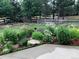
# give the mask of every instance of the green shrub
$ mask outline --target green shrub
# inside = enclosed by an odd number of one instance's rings
[[[26,30],[19,29],[19,31],[17,28],[16,33],[18,41],[25,38],[26,36]]]
[[[5,40],[3,34],[4,33],[0,33],[0,45],[4,45],[5,44]]]
[[[43,40],[43,36],[45,36],[40,32],[33,32],[32,37],[34,39],[39,40]]]
[[[79,39],[79,28],[69,28],[70,33],[71,37],[71,39]]]
[[[44,37],[43,41],[46,42],[51,43],[52,39],[52,37],[53,37],[51,32],[49,30],[45,30],[44,33]]]
[[[27,46],[28,42],[28,39],[27,38],[23,38],[25,39],[21,39],[18,43],[19,43],[19,45],[23,46]]]
[[[7,41],[12,41],[14,45],[15,44],[17,43],[17,38],[16,33],[13,29],[9,28],[7,28],[6,30],[5,28],[3,35],[4,33],[4,39]]]
[[[59,26],[58,29],[56,29],[57,32],[56,33],[57,39],[60,44],[64,44],[65,45],[70,44],[70,38],[71,40],[69,30],[67,28]]]
[[[37,31],[43,33],[45,29],[46,28],[37,28],[36,32]]]
[[[34,29],[30,28],[28,29],[26,29],[26,36],[28,37],[32,36],[32,34],[34,31]]]
[[[55,31],[55,27],[49,26],[48,25],[48,30],[51,31],[53,36],[55,36],[55,32],[53,31]]]
[[[25,39],[23,38],[29,37],[33,34],[31,33],[35,30],[31,29],[21,28],[22,29],[17,30],[19,29],[16,29],[16,32],[18,40]]]
[[[4,54],[9,53],[13,50],[12,43],[11,42],[7,42],[3,47],[2,53],[6,53]]]
[[[29,40],[25,39],[29,37],[33,34],[31,33],[35,30],[31,29],[22,28],[18,30],[16,30],[18,40],[18,44],[20,44],[22,46],[27,46],[27,41]]]

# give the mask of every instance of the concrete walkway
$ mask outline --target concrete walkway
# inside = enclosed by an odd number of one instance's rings
[[[17,52],[5,55],[1,56],[0,55],[0,59],[79,59],[79,47],[77,46],[64,46],[56,45],[47,44],[43,45],[36,47],[24,50]]]

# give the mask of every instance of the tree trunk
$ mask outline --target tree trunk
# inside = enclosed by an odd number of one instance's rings
[[[55,13],[53,11],[53,19],[55,19],[54,16],[55,18]]]
[[[62,9],[62,15],[64,21],[64,6]]]

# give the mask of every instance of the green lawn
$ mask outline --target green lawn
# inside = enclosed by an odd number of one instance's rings
[[[70,20],[79,20],[79,16],[68,16],[66,17]]]

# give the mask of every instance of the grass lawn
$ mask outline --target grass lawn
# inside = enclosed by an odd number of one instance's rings
[[[67,16],[67,19],[72,20],[79,20],[79,16]]]

